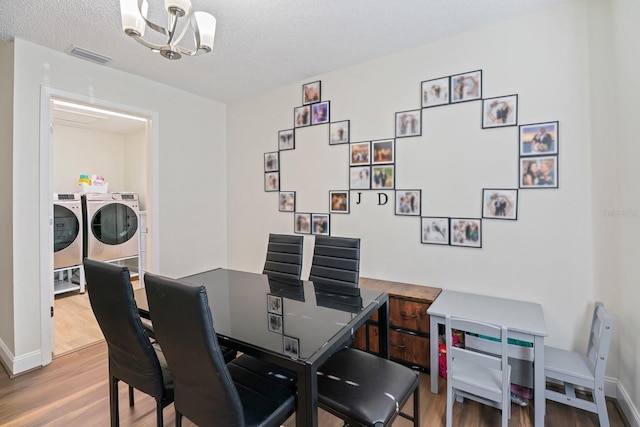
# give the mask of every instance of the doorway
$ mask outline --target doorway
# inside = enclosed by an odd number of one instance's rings
[[[42,109],[41,129],[47,129],[46,137],[41,139],[41,200],[47,200],[47,206],[52,206],[53,193],[80,193],[93,190],[79,187],[79,175],[86,175],[90,178],[104,177],[102,191],[115,192],[133,192],[139,195],[140,203],[145,218],[151,217],[153,209],[153,165],[157,136],[157,113],[141,110],[137,108],[84,97],[43,87],[41,99]],[[80,282],[81,269],[70,269],[61,277],[46,266],[53,266],[52,208],[48,208],[48,226],[41,236],[41,249],[44,245],[43,236],[48,236],[48,251],[42,250],[43,258],[50,258],[41,263],[42,312],[47,314],[52,306],[54,317],[43,316],[42,329],[42,365],[49,364],[52,358],[90,345],[104,339],[90,308],[87,293],[76,289],[66,292],[55,292],[53,282],[59,279]],[[146,255],[142,266],[139,259],[127,259],[128,265],[134,273],[146,268]],[[151,246],[151,232],[143,249],[145,255]]]

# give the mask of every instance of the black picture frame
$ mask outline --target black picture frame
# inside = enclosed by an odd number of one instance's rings
[[[351,166],[363,166],[371,164],[371,141],[364,141],[362,142],[358,142],[350,143],[349,148],[349,153],[350,157],[349,164]]]
[[[311,234],[315,235],[319,235],[330,236],[330,214],[318,213],[313,213],[311,216]]]
[[[297,338],[284,335],[283,342],[283,353],[288,356],[295,359],[299,358],[299,351],[300,346],[299,339]]]
[[[482,70],[476,70],[450,76],[450,103],[457,103],[473,101],[482,99]]]
[[[422,109],[417,109],[415,110],[411,110],[396,112],[395,115],[395,137],[398,138],[421,136],[422,124]]]
[[[355,166],[350,168],[350,190],[367,190],[371,189],[371,166]]]
[[[389,139],[377,140],[371,141],[371,147],[370,151],[371,155],[371,165],[395,163],[395,139],[391,138]]]
[[[270,152],[264,153],[264,172],[275,172],[279,171],[279,151],[274,152]]]
[[[283,316],[281,315],[276,314],[272,313],[267,313],[268,319],[268,329],[270,332],[274,332],[279,334],[283,334],[284,329],[283,326]]]
[[[279,212],[295,212],[296,200],[296,191],[280,191],[279,198]]]
[[[488,219],[511,220],[517,220],[518,204],[518,189],[512,189],[484,188],[482,191],[482,218]]]
[[[395,188],[395,164],[385,164],[383,165],[375,165],[371,167],[371,189],[380,190],[391,190]]]
[[[559,121],[540,122],[539,123],[525,124],[519,126],[519,148],[520,156],[530,156],[553,155],[557,155],[559,151]]]
[[[267,172],[263,175],[265,175],[265,183],[264,181],[265,188],[265,192],[276,192],[280,190],[280,185],[279,172]]]
[[[278,147],[279,151],[291,150],[295,149],[295,129],[285,129],[287,130],[282,130],[278,132]]]
[[[329,130],[329,145],[346,144],[350,142],[350,120],[342,120],[344,121],[331,122]]]
[[[395,190],[395,215],[406,216],[421,216],[421,190]]]
[[[447,76],[421,82],[421,108],[428,108],[450,104],[450,80],[449,76]]]
[[[450,245],[454,246],[476,248],[482,248],[482,218],[450,218]]]
[[[421,243],[425,244],[446,245],[450,245],[450,218],[446,217],[438,217],[428,216],[426,217],[421,217]]]
[[[302,85],[302,104],[307,105],[321,101],[321,81],[316,81],[308,83]]]
[[[518,95],[515,94],[503,96],[483,99],[482,118],[482,129],[518,126]]]
[[[304,106],[294,107],[294,128],[305,127],[311,125],[311,105],[302,105]]]
[[[330,122],[330,101],[325,101],[311,104],[311,125],[325,124]]]
[[[329,193],[329,211],[332,215],[333,213],[340,214],[348,214],[350,210],[350,190],[331,190]]]
[[[267,312],[282,315],[283,313],[283,302],[282,297],[277,295],[271,294],[267,294]]]
[[[534,156],[520,157],[519,166],[519,189],[552,189],[559,188],[559,165],[558,156]]]
[[[311,234],[311,213],[294,212],[294,233],[299,234]]]

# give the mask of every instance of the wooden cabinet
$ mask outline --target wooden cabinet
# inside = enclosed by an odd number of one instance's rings
[[[430,305],[440,292],[440,288],[408,284],[368,278],[360,278],[359,287],[384,291],[389,294],[389,322],[390,326],[389,335],[391,359],[409,366],[429,372],[430,363],[430,339],[429,334],[430,328],[429,317],[426,312]],[[378,354],[378,325],[376,312],[356,333],[354,341],[354,347]]]

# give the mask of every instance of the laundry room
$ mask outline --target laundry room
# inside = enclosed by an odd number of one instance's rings
[[[148,119],[108,109],[62,100],[53,100],[53,130],[52,145],[54,224],[54,357],[104,339],[93,317],[85,289],[82,259],[88,257],[126,265],[131,270],[133,287],[139,286],[139,273],[146,269],[147,239],[147,204],[150,191]]]

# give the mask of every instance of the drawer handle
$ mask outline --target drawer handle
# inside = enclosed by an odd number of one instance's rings
[[[401,349],[405,349],[408,347],[405,345],[399,345],[391,343],[392,348],[393,347],[396,347]]]
[[[400,314],[402,317],[411,318],[417,318],[418,316],[414,314],[412,315],[408,314],[405,312],[401,311]]]

